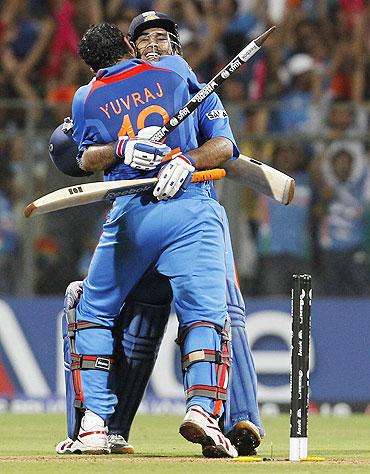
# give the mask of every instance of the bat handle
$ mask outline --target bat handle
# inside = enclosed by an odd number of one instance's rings
[[[226,176],[226,171],[223,169],[212,169],[210,170],[198,171],[194,173],[192,178],[192,182],[198,182],[212,180],[217,180],[221,179]],[[181,152],[180,148],[175,148],[161,161],[164,162],[171,160],[174,155]]]
[[[212,169],[210,170],[198,171],[194,173],[192,178],[192,182],[200,182],[210,180],[217,180],[221,179],[226,176],[226,171],[223,169]]]
[[[25,209],[24,209],[23,213],[26,218],[30,217],[32,213],[36,208],[37,207],[33,204],[35,203],[29,203]]]

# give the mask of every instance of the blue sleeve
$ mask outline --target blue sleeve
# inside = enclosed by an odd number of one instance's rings
[[[85,126],[84,111],[84,103],[89,91],[88,86],[81,86],[76,92],[73,98],[72,105],[73,134],[73,139],[77,143],[79,150],[83,138]]]
[[[221,101],[216,93],[213,93],[202,103],[199,106],[197,110],[199,133],[202,143],[216,137],[224,137],[230,140],[233,145],[233,155],[232,159],[236,159],[240,153],[231,129],[228,116]],[[157,62],[160,67],[172,70],[181,76],[187,83],[190,93],[193,95],[199,91],[205,84],[200,83],[188,63],[180,56],[164,56]]]
[[[227,113],[220,99],[216,93],[212,93],[205,101],[201,103],[198,109],[198,123],[200,136],[204,142],[216,137],[223,137],[229,139],[233,145],[233,157],[230,159],[237,159],[240,153],[231,129],[229,118]]]
[[[86,121],[84,111],[85,103],[88,97],[92,82],[79,88],[76,92],[73,99],[72,106],[73,134],[73,138],[78,146],[78,151],[77,160],[79,161],[84,151],[88,146],[96,144],[106,143],[106,141],[102,139],[101,133],[93,120]]]
[[[165,55],[167,56],[162,56],[158,62],[158,66],[164,68],[169,69],[175,72],[183,78],[187,83],[190,93],[194,94],[200,90],[203,86],[198,80],[195,74],[189,65],[182,57],[177,55],[173,56]]]

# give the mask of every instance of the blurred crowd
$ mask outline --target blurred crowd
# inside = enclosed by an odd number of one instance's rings
[[[243,292],[252,295],[289,295],[292,272],[311,272],[314,276],[314,287],[318,294],[339,296],[370,295],[370,180],[369,176],[370,22],[370,2],[364,0],[0,0],[0,272],[8,278],[0,278],[0,293],[19,293],[19,276],[28,260],[24,258],[26,238],[31,238],[36,275],[34,290],[41,294],[63,292],[70,280],[84,278],[105,212],[104,206],[91,207],[91,212],[67,211],[50,215],[40,222],[30,237],[21,214],[22,207],[36,196],[72,183],[52,166],[47,153],[48,139],[53,129],[69,115],[72,97],[77,88],[91,79],[91,73],[78,57],[78,41],[90,24],[107,21],[118,24],[125,33],[132,18],[143,11],[156,10],[169,14],[178,24],[184,55],[200,79],[207,82],[249,42],[273,24],[277,29],[257,54],[224,83],[220,92],[241,151],[247,155],[271,164],[296,179],[296,193],[292,203],[285,207],[243,188],[239,191],[237,245],[246,249],[236,249]]]

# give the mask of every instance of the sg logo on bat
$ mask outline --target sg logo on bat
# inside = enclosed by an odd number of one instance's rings
[[[72,188],[68,188],[68,191],[70,195],[81,193],[85,192],[83,191],[82,186],[76,186]]]

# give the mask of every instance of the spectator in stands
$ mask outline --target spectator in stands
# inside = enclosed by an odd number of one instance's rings
[[[368,112],[364,101],[370,98],[370,85],[369,36],[368,28],[370,8],[365,0],[317,1],[280,0],[264,2],[253,0],[87,0],[3,0],[0,4],[0,127],[9,145],[8,152],[17,189],[17,198],[12,198],[11,207],[19,217],[25,195],[19,192],[28,184],[31,167],[35,194],[39,195],[55,189],[59,183],[58,178],[46,180],[41,161],[48,163],[48,157],[34,147],[27,154],[21,139],[13,140],[14,132],[27,123],[28,127],[23,136],[35,143],[47,142],[50,132],[70,111],[70,98],[77,86],[88,81],[91,73],[76,60],[76,50],[79,37],[89,24],[108,20],[118,24],[125,32],[133,16],[144,10],[164,11],[175,17],[178,24],[184,52],[198,75],[207,81],[248,42],[272,24],[277,24],[278,28],[257,54],[220,88],[243,153],[268,162],[277,141],[288,145],[301,134],[305,145],[310,143],[312,133],[315,140],[315,161],[310,166],[315,181],[320,181],[322,160],[328,155],[328,147],[344,140],[350,145],[354,142],[364,150],[367,145],[365,137],[369,135]],[[46,99],[43,110],[33,107],[29,116],[22,105],[9,102],[9,98]],[[256,219],[256,197],[248,193],[248,215],[254,231]],[[68,246],[76,249],[75,263],[81,253],[80,242],[73,237]],[[74,221],[70,212],[59,219],[64,223]],[[239,193],[228,205],[234,205],[242,197]],[[57,222],[57,215],[49,215],[48,222]],[[310,156],[311,146],[306,147],[304,156]],[[292,212],[288,208],[281,207],[282,214]],[[32,160],[32,165],[25,166],[26,159]],[[68,264],[67,271],[78,271]],[[57,243],[64,250],[64,242]],[[44,110],[43,120],[38,120]],[[75,279],[74,273],[67,278]]]
[[[48,51],[47,62],[44,72],[44,76],[49,82],[57,78],[62,72],[63,63],[65,55],[72,54],[77,60],[77,53],[79,38],[74,22],[75,8],[75,3],[70,0],[60,0],[49,4],[49,10],[52,15],[55,27],[53,37]]]
[[[363,153],[363,149],[355,143],[342,142],[336,142],[329,147],[321,163],[321,180],[317,187],[318,200],[314,208],[314,215],[317,223],[320,257],[321,293],[333,296],[349,296],[370,294],[370,266],[363,247],[365,239],[364,228],[365,210],[370,179],[369,163]]]
[[[333,52],[332,71],[332,82],[331,87],[333,97],[345,100],[353,100],[357,102],[363,100],[365,84],[365,71],[366,43],[369,15],[369,8],[366,1],[362,0],[353,1],[349,0],[343,0],[337,3],[336,19],[337,33],[337,45]]]
[[[131,19],[140,12],[142,12],[154,10],[159,11],[163,11],[156,6],[155,0],[109,0],[105,2],[106,8],[107,17],[110,21],[118,15],[120,15],[120,11],[124,10],[128,11],[131,16]]]
[[[291,135],[298,133],[304,134],[310,131],[313,115],[313,108],[318,96],[316,89],[316,83],[315,64],[312,57],[303,53],[299,53],[292,56],[288,61],[286,66],[281,71],[281,79],[285,85],[285,89],[279,100],[278,108],[274,113],[274,118],[272,130],[275,133]]]
[[[4,3],[3,10],[8,19],[8,23],[4,27],[4,31],[2,36],[0,56],[0,62],[8,84],[10,89],[13,89],[14,94],[20,97],[34,102],[29,110],[34,119],[38,120],[41,115],[41,110],[38,101],[41,94],[40,88],[46,85],[40,81],[39,73],[39,69],[50,42],[54,28],[52,18],[46,15],[39,19],[32,17],[29,7],[29,2],[20,0],[9,0]],[[7,10],[11,10],[12,14],[7,16]]]
[[[13,202],[13,197],[12,193],[14,176],[5,152],[5,145],[0,150],[0,272],[1,276],[0,281],[0,294],[11,294],[15,289],[17,264],[16,266],[19,241],[16,228],[16,223]]]
[[[368,126],[368,112],[365,104],[346,101],[339,99],[330,101],[321,108],[321,113],[317,123],[316,133],[320,134],[321,138],[315,146],[316,155],[321,155],[325,152],[325,148],[331,143],[338,141],[342,142],[346,140],[351,142],[356,141],[360,146],[365,147],[357,137],[366,134]]]
[[[222,97],[224,105],[227,110],[232,128],[235,131],[236,139],[239,140],[244,138],[243,128],[245,120],[245,91],[244,82],[238,77],[232,77],[224,83]]]
[[[276,145],[273,154],[272,165],[295,178],[296,186],[295,195],[292,202],[286,207],[282,206],[264,195],[260,195],[259,202],[257,241],[260,268],[259,275],[259,288],[262,295],[285,296],[290,294],[292,273],[310,273],[311,242],[310,237],[310,210],[312,195],[312,191],[308,173],[305,170],[302,150],[297,145]]]

